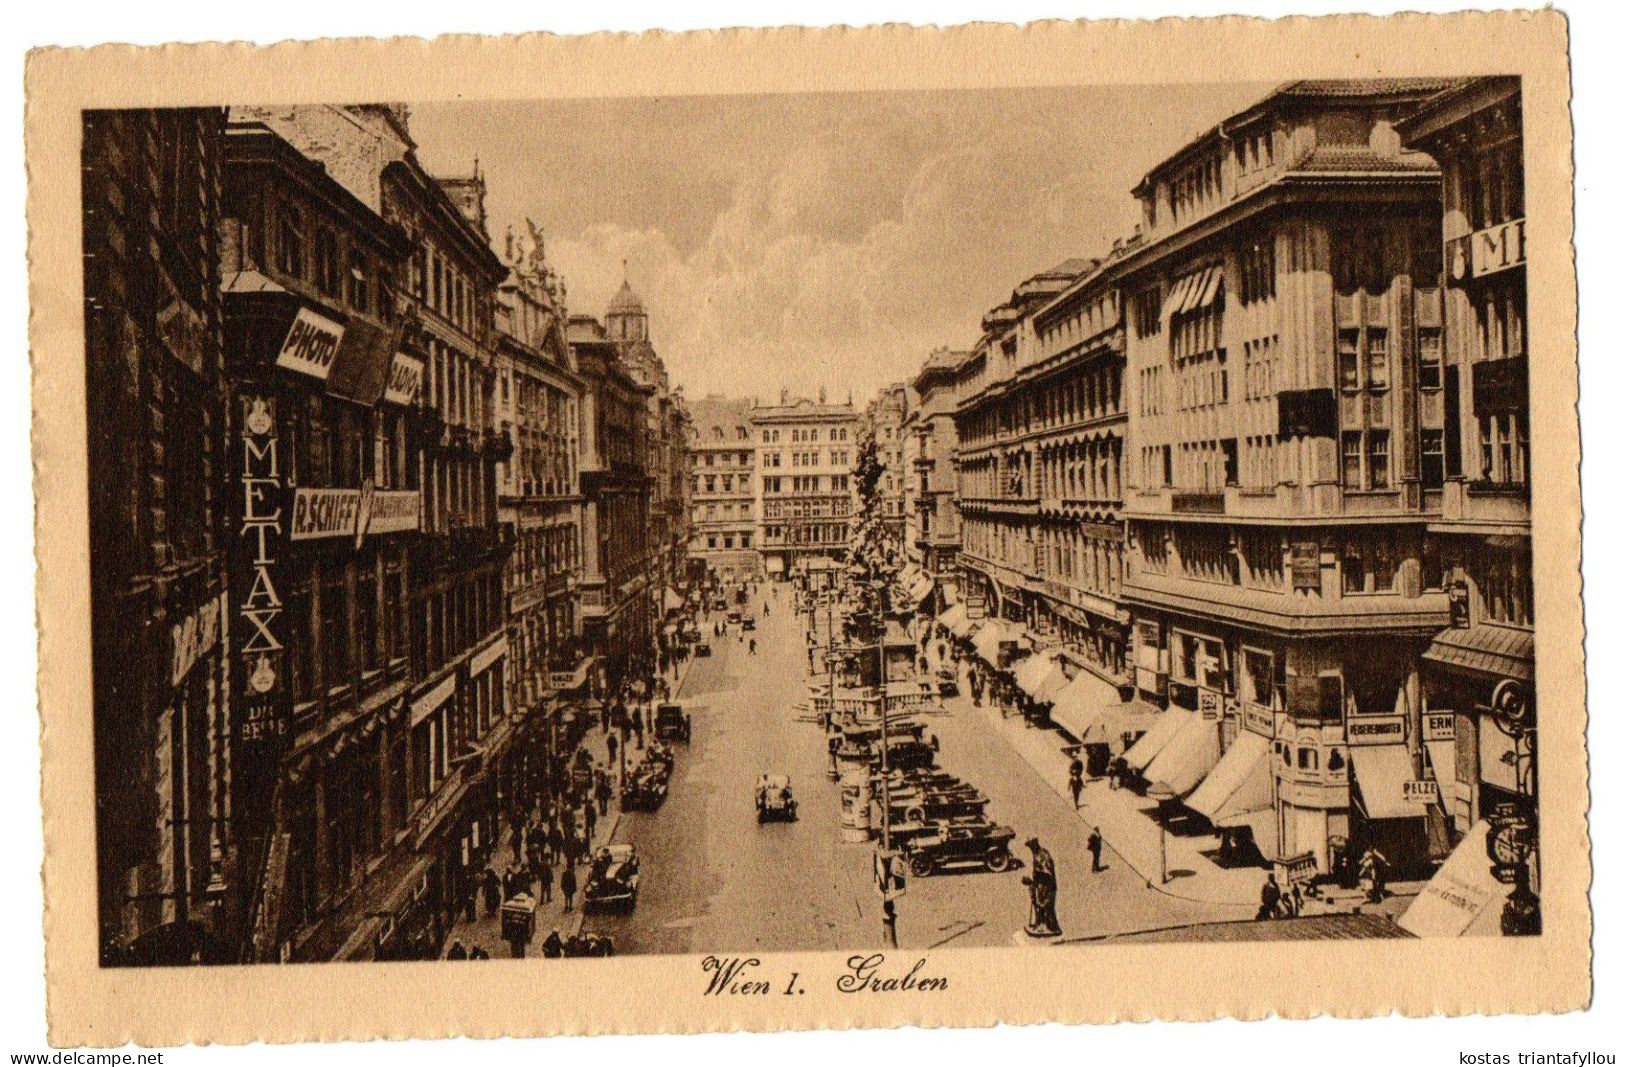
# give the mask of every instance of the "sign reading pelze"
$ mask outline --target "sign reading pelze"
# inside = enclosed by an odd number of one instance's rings
[[[277,355],[276,364],[280,367],[304,373],[325,381],[331,370],[344,334],[343,327],[308,308],[300,308]]]

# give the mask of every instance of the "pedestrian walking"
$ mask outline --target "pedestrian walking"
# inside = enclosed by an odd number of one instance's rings
[[[477,878],[469,878],[464,899],[464,915],[465,921],[471,924],[477,921],[477,912],[479,891]]]
[[[1276,918],[1279,912],[1282,896],[1281,890],[1273,873],[1268,873],[1260,892],[1260,906],[1256,916],[1256,920],[1266,920]]]
[[[560,890],[564,898],[564,911],[569,912],[573,910],[573,899],[577,889],[577,880],[572,856],[571,861],[564,867],[560,879]]]
[[[1362,854],[1359,866],[1361,882],[1365,886],[1368,900],[1374,903],[1382,901],[1385,896],[1385,878],[1387,867],[1386,858],[1373,846]]]
[[[600,770],[597,775],[595,790],[600,816],[607,815],[608,806],[612,795],[612,789],[607,770]]]
[[[757,651],[757,642],[753,637],[749,642],[749,655],[756,655]]]
[[[1101,864],[1101,858],[1103,846],[1103,838],[1098,827],[1094,827],[1087,841],[1087,848],[1091,855],[1091,873],[1099,873],[1104,869]]]
[[[1302,884],[1295,882],[1292,887],[1290,897],[1292,908],[1292,915],[1297,916],[1302,915],[1303,909],[1303,896]]]
[[[644,746],[644,723],[643,718],[639,710],[634,708],[632,712],[632,720],[631,725],[636,737],[637,746],[641,751]]]
[[[485,912],[487,917],[494,915],[501,903],[501,887],[499,877],[491,867],[487,867],[484,872],[483,879],[483,885]]]
[[[1084,765],[1080,758],[1074,757],[1069,765],[1069,787],[1073,801],[1075,810],[1081,807],[1081,795],[1084,784]]]
[[[454,940],[451,945],[446,955],[446,959],[460,961],[468,959],[468,953],[465,947],[460,940]]]
[[[547,861],[545,857],[541,857],[536,873],[539,886],[539,894],[541,903],[550,903],[552,898],[554,878],[553,868]]]
[[[594,837],[597,818],[597,812],[595,807],[590,798],[589,798],[584,806],[585,828],[585,836],[589,841]]]

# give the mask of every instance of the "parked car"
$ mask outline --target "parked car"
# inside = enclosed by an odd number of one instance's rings
[[[1013,861],[1009,846],[1015,835],[1014,829],[978,819],[974,821],[951,821],[928,824],[929,829],[904,841],[901,846],[910,873],[916,877],[926,877],[946,867],[970,864],[982,865],[991,872],[1001,872],[1011,868]]]
[[[610,844],[600,848],[593,858],[583,896],[583,910],[608,910],[614,908],[630,909],[635,906],[639,889],[640,867],[635,845],[627,844]]]
[[[738,625],[742,624],[743,618],[743,613],[738,610],[730,610],[725,617],[729,625]]]
[[[946,668],[938,671],[936,676],[937,684],[937,690],[939,697],[950,697],[959,695],[959,689],[955,672]]]
[[[712,654],[712,648],[710,643],[706,641],[699,641],[694,645],[693,654],[696,658],[705,657],[710,657]]]
[[[691,718],[680,703],[661,703],[656,707],[654,726],[654,735],[657,740],[666,741],[679,740],[687,744],[691,738]]]
[[[756,621],[754,616],[750,615],[746,615],[742,617],[740,624],[743,630],[752,631],[756,630]]]
[[[755,793],[758,822],[763,823],[773,820],[793,821],[797,819],[797,802],[794,798],[788,776],[781,774],[764,774],[759,778]]]

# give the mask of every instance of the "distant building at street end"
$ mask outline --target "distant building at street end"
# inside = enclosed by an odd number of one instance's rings
[[[821,559],[817,566],[844,559],[851,533],[856,496],[852,479],[860,419],[852,403],[830,403],[822,392],[818,400],[791,397],[784,391],[776,405],[754,405],[750,416],[757,452],[757,545],[767,573],[776,577],[794,574]]]
[[[914,405],[908,383],[894,383],[882,388],[866,407],[862,417],[862,429],[873,437],[882,470],[879,487],[883,522],[901,540],[905,532],[907,471],[904,460],[904,426]]]
[[[759,510],[756,478],[757,448],[752,422],[752,402],[747,399],[732,399],[713,394],[694,401],[691,406],[692,431],[691,440],[690,508],[691,525],[688,558],[722,580],[737,580],[762,573],[762,560],[757,548]]]
[[[956,387],[958,371],[968,361],[969,352],[941,348],[931,353],[910,384],[917,399],[906,420],[904,451],[906,556],[933,582],[934,595],[925,608],[938,615],[959,601],[958,553],[962,543],[958,498],[957,440],[954,417],[958,396]]]

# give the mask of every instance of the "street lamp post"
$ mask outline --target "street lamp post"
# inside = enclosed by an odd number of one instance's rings
[[[1159,845],[1160,865],[1160,884],[1165,884],[1169,881],[1167,855],[1167,828],[1168,804],[1176,795],[1173,789],[1165,782],[1158,781],[1147,789],[1146,796],[1158,802]]]

